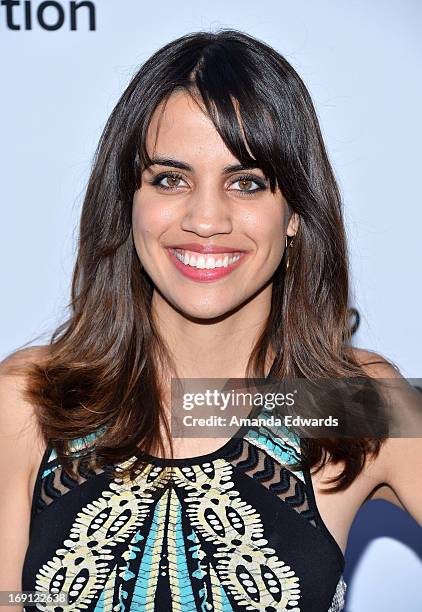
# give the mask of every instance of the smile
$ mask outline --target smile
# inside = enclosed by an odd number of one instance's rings
[[[218,279],[231,273],[243,260],[245,252],[220,253],[216,254],[203,254],[181,249],[167,248],[172,261],[179,270],[186,276],[192,279],[200,281],[208,281]]]

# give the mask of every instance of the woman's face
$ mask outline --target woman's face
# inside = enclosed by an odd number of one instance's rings
[[[210,119],[185,92],[177,91],[170,97],[162,114],[160,106],[154,113],[147,136],[147,151],[155,163],[143,171],[141,188],[134,193],[132,216],[134,243],[141,262],[160,294],[183,314],[203,319],[217,317],[229,313],[252,297],[257,298],[275,271],[283,255],[286,233],[291,236],[297,231],[297,215],[293,215],[289,223],[287,203],[279,190],[272,194],[262,171],[258,168],[238,168],[239,162],[227,148]]]

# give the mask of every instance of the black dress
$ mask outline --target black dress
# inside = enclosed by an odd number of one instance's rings
[[[224,612],[255,610],[267,612],[337,612],[343,609],[345,586],[343,579],[344,556],[319,515],[309,473],[291,469],[300,457],[300,443],[294,435],[284,428],[263,425],[244,429],[241,437],[234,437],[213,453],[187,459],[162,459],[150,456],[147,469],[134,480],[112,479],[109,468],[90,470],[76,458],[78,480],[72,479],[61,468],[54,451],[48,447],[40,465],[33,495],[29,543],[23,567],[22,590],[68,594],[69,605],[61,607],[59,602],[26,606],[25,610],[85,611]],[[74,449],[92,443],[88,438],[75,440]]]

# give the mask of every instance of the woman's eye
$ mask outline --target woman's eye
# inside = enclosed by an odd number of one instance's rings
[[[180,182],[185,182],[183,178],[179,175],[174,173],[167,173],[158,175],[153,179],[152,184],[166,190],[172,190],[185,185],[181,185]]]
[[[167,172],[165,173],[161,173],[152,179],[151,184],[163,190],[169,191],[173,190],[174,191],[179,189],[179,188],[188,186],[184,178],[179,173]],[[262,191],[266,189],[266,185],[264,181],[262,181],[255,177],[247,175],[240,177],[233,181],[230,186],[238,184],[240,188],[234,188],[230,190],[236,191],[244,195],[251,195],[259,191]]]
[[[264,190],[265,188],[265,184],[252,177],[245,176],[239,178],[234,181],[231,185],[239,184],[239,188],[235,188],[234,191],[238,191],[247,194],[249,194]]]

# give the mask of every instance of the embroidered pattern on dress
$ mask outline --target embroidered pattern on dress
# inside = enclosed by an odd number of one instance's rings
[[[149,464],[143,472],[138,471],[133,481],[118,477],[110,481],[100,496],[84,506],[78,513],[63,544],[39,570],[36,577],[36,590],[69,593],[69,605],[66,609],[70,612],[89,609],[98,612],[129,610],[156,611],[156,593],[169,592],[173,612],[233,612],[234,603],[242,609],[270,612],[300,612],[300,579],[294,568],[286,564],[269,544],[259,511],[243,499],[233,480],[234,472],[239,470],[265,487],[315,527],[316,523],[303,473],[288,468],[300,460],[300,447],[296,438],[283,432],[276,438],[264,427],[259,427],[231,445],[222,457],[197,464],[182,466]],[[42,475],[40,492],[35,508],[39,513],[78,485],[110,468],[89,469],[83,457],[74,459],[76,478],[69,478],[52,451]],[[329,612],[339,612],[343,609],[345,585],[340,580]],[[37,610],[54,611],[54,606],[39,603]],[[130,459],[115,467],[118,473],[131,464]],[[82,448],[87,440],[77,439],[72,449]]]
[[[41,591],[57,589],[69,593],[70,610],[84,610],[99,596],[95,610],[118,610],[116,602],[131,599],[134,610],[154,611],[154,595],[164,577],[168,580],[174,612],[185,612],[198,609],[230,612],[232,608],[228,595],[247,609],[299,612],[300,584],[294,570],[279,559],[267,541],[260,516],[251,505],[242,500],[232,481],[233,466],[221,458],[211,462],[189,467],[166,467],[150,465],[131,482],[127,479],[115,479],[98,499],[88,504],[79,512],[63,545],[37,574],[36,589]],[[211,558],[206,556],[200,542],[210,542],[215,551]],[[118,564],[112,548],[125,545],[121,555],[122,563]],[[193,572],[186,561],[196,559],[196,567]],[[40,610],[52,610],[51,606],[38,604]],[[182,520],[182,512],[187,516],[188,529]]]

